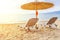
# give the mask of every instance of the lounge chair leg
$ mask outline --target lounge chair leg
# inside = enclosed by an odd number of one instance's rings
[[[37,24],[36,24],[35,28],[38,29]]]
[[[31,31],[28,26],[27,32],[31,32]]]
[[[52,27],[50,26],[49,26],[50,28]]]

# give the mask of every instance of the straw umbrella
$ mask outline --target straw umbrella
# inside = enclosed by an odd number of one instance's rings
[[[38,16],[38,10],[42,10],[50,8],[54,6],[54,4],[53,3],[45,2],[39,2],[38,0],[34,0],[36,1],[28,3],[22,5],[21,8],[25,10],[36,10],[36,19]]]

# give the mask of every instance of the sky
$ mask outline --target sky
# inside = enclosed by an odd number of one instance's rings
[[[21,9],[21,5],[22,5],[26,3],[33,2],[36,0],[0,0],[0,23],[17,23],[21,21],[25,21],[29,19],[30,18],[35,17],[35,16],[34,13],[35,15],[35,10],[25,10]],[[50,2],[54,4],[54,6],[48,9],[42,10],[38,10],[39,14],[39,19],[43,20],[47,20],[52,17],[55,16],[57,16],[60,20],[59,16],[60,18],[60,0],[37,0],[39,1]]]

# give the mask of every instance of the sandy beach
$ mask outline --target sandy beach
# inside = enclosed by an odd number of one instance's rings
[[[49,28],[42,29],[39,31],[33,32],[29,32],[27,33],[24,29],[20,28],[20,27],[25,24],[21,23],[11,24],[0,24],[0,40],[60,40],[60,29],[59,30],[58,28],[60,28],[60,22],[60,21],[56,21],[56,23],[58,26],[57,29],[51,29]]]

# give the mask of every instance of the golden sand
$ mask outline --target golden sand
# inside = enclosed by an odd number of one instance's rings
[[[20,27],[22,26],[18,26],[21,24],[0,24],[0,40],[55,40],[60,39],[60,32],[59,34],[60,30],[57,30],[49,28],[44,28],[42,27],[39,31],[33,32],[27,32],[22,28]]]
[[[21,6],[22,9],[29,10],[35,10],[38,9],[36,10],[41,10],[53,7],[55,5],[53,3],[45,2],[36,2],[38,3],[34,2],[30,2],[32,3],[28,3]],[[37,6],[37,7],[36,8],[36,6]]]

